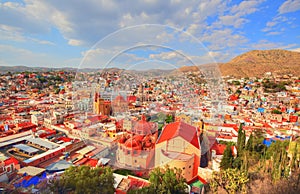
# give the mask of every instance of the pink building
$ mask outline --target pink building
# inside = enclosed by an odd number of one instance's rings
[[[140,169],[148,169],[153,167],[153,162],[155,142],[156,142],[158,134],[158,127],[156,123],[151,122],[147,122],[145,116],[142,116],[141,120],[134,123],[131,131],[127,132],[119,139],[118,144],[117,157],[117,161],[119,165],[131,168]]]

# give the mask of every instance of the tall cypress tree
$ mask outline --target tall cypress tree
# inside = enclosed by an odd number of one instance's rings
[[[253,137],[252,132],[247,142],[246,146],[246,150],[250,151],[251,153],[253,150]]]
[[[242,125],[241,123],[239,129],[238,133],[237,146],[237,155],[238,157],[241,156],[243,151],[245,147],[245,132],[243,130]]]
[[[222,160],[220,164],[220,166],[223,170],[224,169],[232,168],[233,158],[234,160],[231,149],[231,145],[229,143],[226,147],[225,151],[224,151]]]

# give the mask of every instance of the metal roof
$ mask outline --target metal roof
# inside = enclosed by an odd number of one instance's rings
[[[40,150],[37,149],[24,144],[19,144],[12,146],[18,149],[26,152],[30,154],[38,152]]]
[[[36,176],[44,172],[45,170],[45,169],[32,166],[28,166],[21,168],[20,170],[19,168],[18,174],[22,174],[26,173],[28,175],[32,176]]]
[[[27,141],[40,146],[48,149],[53,149],[59,147],[58,145],[52,142],[47,141],[40,138],[28,138]]]
[[[84,155],[96,149],[94,146],[91,146],[89,145],[85,147],[84,148],[77,151],[76,153],[83,155]]]

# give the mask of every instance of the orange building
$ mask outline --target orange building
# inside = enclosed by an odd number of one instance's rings
[[[95,114],[106,115],[111,115],[112,110],[111,105],[111,101],[105,100],[104,99],[100,97],[99,93],[95,93],[94,102],[94,109],[93,109]]]
[[[200,164],[201,151],[197,129],[196,127],[192,126],[181,121],[176,121],[178,122],[171,123],[165,126],[162,132],[157,141],[155,149],[155,166],[160,167],[168,165],[172,168],[176,167],[182,169],[182,174],[187,181],[192,180],[198,173],[198,168]]]

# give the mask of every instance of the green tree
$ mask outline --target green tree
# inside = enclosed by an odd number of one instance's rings
[[[120,174],[125,176],[130,175],[135,175],[133,171],[126,169],[117,169],[113,171],[115,172],[114,173]]]
[[[245,148],[245,142],[246,138],[245,133],[242,127],[242,125],[241,123],[238,131],[237,147],[237,153],[238,157],[241,156],[242,156],[242,154]]]
[[[271,111],[271,113],[276,114],[281,114],[283,113],[279,110],[275,109]]]
[[[150,186],[142,189],[136,190],[131,191],[130,193],[134,193],[138,194],[142,193],[149,194],[155,193],[164,194],[181,194],[188,193],[188,188],[185,182],[187,182],[186,181],[182,175],[182,170],[177,168],[171,168],[168,166],[164,167],[166,168],[156,168],[151,171],[149,176]]]
[[[254,152],[251,154],[256,153],[257,153],[261,155],[265,152],[266,148],[266,144],[265,146],[263,143],[264,138],[262,130],[258,129],[256,129],[255,131],[254,129],[253,136],[253,146]]]
[[[289,144],[289,140],[284,140],[286,141],[277,141],[273,143],[267,148],[266,155],[267,159],[270,159],[275,154],[280,153],[278,152],[282,149],[286,149],[287,148]]]
[[[73,166],[66,170],[59,180],[53,181],[50,184],[50,190],[55,193],[76,193],[74,194],[85,193],[91,194],[98,193],[102,193],[109,194],[114,192],[114,178],[112,170],[108,167],[103,168],[101,167],[92,168],[88,166],[73,167]]]
[[[252,152],[253,150],[253,137],[252,132],[247,142],[245,150],[246,149],[248,151]]]
[[[170,123],[174,121],[173,116],[170,114],[166,116],[166,123]]]
[[[215,193],[219,193],[225,190],[228,193],[233,194],[238,192],[245,193],[247,192],[247,184],[249,181],[248,177],[245,173],[240,171],[237,169],[225,169],[227,170],[222,170],[219,172],[214,172],[212,176],[212,178],[209,185],[212,192]]]
[[[232,154],[231,145],[227,145],[225,150],[223,154],[223,157],[220,164],[220,167],[225,170],[225,169],[232,168],[232,166],[234,158]]]
[[[152,186],[156,192],[161,193],[167,193],[171,194],[175,193],[179,194],[182,193],[186,193],[187,187],[186,183],[185,185],[185,181],[186,181],[182,175],[182,170],[177,168],[169,168],[167,165],[164,169],[160,168],[157,168],[153,170],[150,174],[149,180],[151,183],[150,187]]]

